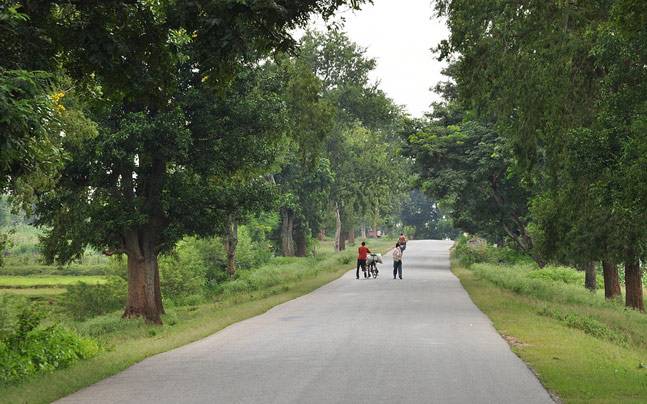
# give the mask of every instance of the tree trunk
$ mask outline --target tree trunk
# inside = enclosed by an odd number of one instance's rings
[[[324,240],[326,236],[325,231],[326,230],[322,228],[321,230],[320,228],[318,235],[318,239],[319,241],[323,241]]]
[[[307,256],[307,238],[308,228],[304,227],[302,223],[299,223],[295,228],[294,236],[295,248],[295,256],[299,257],[303,257]]]
[[[226,269],[229,277],[234,277],[236,273],[236,251],[238,240],[238,223],[231,215],[227,222],[226,227],[226,231],[224,243],[225,248],[227,255],[227,267]]]
[[[159,266],[158,261],[159,260],[155,259],[155,280],[156,302],[156,306],[160,314],[165,314],[165,312],[162,301],[161,289],[160,280]]]
[[[533,243],[531,238],[526,232],[525,228],[521,228],[522,236],[517,235],[504,221],[501,225],[506,233],[517,245],[520,249],[529,255],[537,264],[539,268],[544,268],[547,263],[542,257],[538,255],[533,252]]]
[[[340,210],[338,205],[336,205],[335,210],[336,227],[335,230],[335,251],[337,252],[341,251],[342,241],[341,242],[342,237],[341,230],[341,221]]]
[[[284,207],[281,211],[282,220],[281,229],[281,240],[282,252],[283,256],[294,256],[294,249],[293,232],[294,220],[292,211]]]
[[[161,316],[163,309],[161,298],[161,293],[159,287],[159,277],[157,259],[157,255],[152,251],[144,254],[128,253],[128,298],[123,318],[133,318],[142,316],[148,323],[161,324]]]
[[[644,311],[643,292],[640,263],[634,252],[633,248],[629,248],[627,252],[624,265],[625,269],[626,302],[626,306],[637,310]]]
[[[346,246],[347,232],[343,231],[340,232],[339,251],[344,251],[346,248]]]
[[[354,245],[355,243],[355,232],[354,228],[351,228],[348,232],[348,238],[349,244]]]
[[[603,260],[602,262],[604,282],[605,292],[605,299],[614,299],[622,294],[619,282],[619,279],[617,267],[615,263],[609,260]]]
[[[595,264],[592,260],[583,265],[585,273],[585,287],[591,291],[591,292],[595,292],[597,288],[596,275]]]
[[[373,230],[374,232],[373,237],[377,239],[378,237],[378,231],[377,227],[378,227],[377,217],[374,217],[373,224]]]
[[[362,222],[360,230],[361,234],[360,236],[362,240],[366,240],[366,225],[363,223]]]

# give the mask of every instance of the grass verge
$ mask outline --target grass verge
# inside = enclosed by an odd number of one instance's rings
[[[554,282],[523,277],[523,273],[506,273],[514,269],[493,265],[475,265],[468,270],[453,260],[452,268],[476,305],[491,319],[495,327],[510,344],[513,351],[530,365],[544,385],[565,403],[647,403],[647,315],[625,310],[618,302],[605,302],[599,292],[595,296],[581,288],[559,282]]]
[[[107,350],[91,360],[78,362],[69,368],[38,376],[19,385],[0,389],[0,403],[48,403],[112,375],[150,356],[170,350],[213,334],[234,323],[263,313],[275,306],[308,293],[338,278],[349,270],[354,260],[354,248],[350,247],[349,251],[339,254],[330,255],[317,265],[320,270],[306,270],[305,276],[287,276],[276,283],[276,276],[280,276],[281,270],[261,269],[272,281],[259,284],[266,286],[252,291],[244,290],[237,285],[224,290],[213,303],[190,306],[168,307],[163,326],[147,325],[140,321],[119,320],[119,312],[95,318],[76,326],[82,333],[97,337]],[[384,251],[392,242],[388,240],[371,241],[372,248]],[[286,274],[294,271],[295,259],[287,259]],[[301,258],[299,262],[303,265],[313,261],[309,258]]]

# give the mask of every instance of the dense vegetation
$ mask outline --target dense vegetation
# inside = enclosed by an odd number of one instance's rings
[[[232,320],[218,310],[244,302],[254,306],[238,319],[293,296],[290,288],[304,292],[339,274],[353,259],[346,247],[381,231],[419,238],[452,238],[469,233],[456,244],[455,257],[468,271],[463,276],[516,296],[520,308],[540,303],[538,315],[612,345],[645,350],[644,315],[618,308],[618,298],[625,293],[625,306],[644,312],[642,275],[647,248],[647,12],[639,0],[545,1],[436,0],[436,13],[447,20],[451,35],[435,49],[450,79],[434,89],[444,97],[423,119],[411,118],[370,79],[377,64],[335,24],[325,32],[305,30],[298,39],[292,35],[313,17],[329,18],[341,7],[359,8],[369,0],[254,1],[202,0],[88,2],[0,0],[0,259],[0,383],[4,386],[92,357],[113,371],[147,355],[212,332]],[[145,349],[147,338],[159,334],[176,335],[180,337]],[[110,354],[115,345],[131,337],[133,352]],[[194,333],[187,331],[205,318],[215,321]],[[594,295],[603,286],[605,299]]]
[[[621,295],[624,283],[626,306],[644,311],[642,277],[647,249],[647,152],[646,69],[647,13],[641,2],[632,0],[573,2],[551,1],[494,2],[487,0],[440,0],[435,3],[437,14],[447,19],[451,35],[436,48],[439,58],[450,63],[446,73],[451,80],[436,87],[445,97],[426,118],[409,122],[407,154],[415,158],[421,187],[444,208],[456,227],[494,243],[513,247],[532,257],[539,267],[555,264],[575,267],[587,273],[583,284],[592,291],[596,291],[596,268],[602,268],[606,298],[613,299]]]
[[[447,237],[452,227],[439,211],[402,223],[402,201],[410,201],[407,211],[424,199],[412,192],[411,162],[399,154],[404,143],[400,136],[406,115],[369,77],[377,63],[336,27],[325,32],[307,31],[297,40],[291,35],[314,15],[326,19],[340,7],[358,8],[364,1],[323,0],[303,1],[139,1],[89,2],[0,0],[0,133],[0,292],[5,312],[0,328],[24,330],[19,334],[2,334],[3,372],[0,383],[13,383],[33,374],[63,367],[105,348],[105,332],[123,327],[115,311],[123,310],[122,316],[160,325],[166,312],[178,313],[177,307],[203,305],[257,291],[261,293],[312,278],[319,282],[351,262],[348,254],[333,259],[328,249],[340,252],[357,239],[381,232],[411,231],[411,235]],[[173,313],[168,321],[181,322]]]

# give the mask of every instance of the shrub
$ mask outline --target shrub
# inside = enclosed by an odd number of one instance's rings
[[[239,229],[236,262],[239,269],[246,269],[258,267],[268,262],[272,257],[272,251],[271,244],[263,239],[257,241],[253,240],[248,227],[242,225]]]
[[[0,385],[6,385],[20,381],[34,374],[51,371],[60,368],[66,367],[77,360],[90,358],[98,353],[99,349],[97,342],[92,339],[79,336],[78,334],[59,325],[55,325],[45,328],[38,328],[43,315],[26,305],[17,317],[15,331],[0,340]]]
[[[542,269],[531,271],[528,275],[529,278],[535,279],[539,279],[556,282],[560,282],[568,284],[583,284],[583,274],[578,272],[574,269],[566,267],[547,267]]]
[[[456,242],[453,248],[453,257],[457,259],[463,265],[468,267],[476,263],[510,264],[510,265],[529,261],[529,257],[518,251],[507,246],[495,246],[488,243],[483,239],[476,237],[461,235]]]
[[[199,296],[204,296],[207,287],[216,290],[218,285],[228,280],[228,276],[226,272],[226,255],[222,239],[218,238],[201,239],[193,237],[186,237],[178,243],[172,254],[160,258],[160,281],[163,295],[165,299],[170,299],[181,305],[187,302],[196,302]],[[264,233],[252,232],[246,225],[239,228],[238,242],[236,254],[236,262],[238,269],[242,271],[259,267],[268,262],[272,257],[272,252],[269,244],[263,237]]]
[[[66,286],[67,292],[63,295],[62,304],[65,311],[75,319],[80,320],[114,311],[124,307],[127,295],[127,282],[118,276],[111,276],[105,284],[91,285],[84,283],[80,283]]]
[[[193,238],[186,238],[178,243],[173,254],[162,257],[159,262],[160,268],[160,282],[162,293],[165,298],[176,298],[203,293],[207,282],[208,264],[204,258],[203,251],[196,246],[201,244],[204,245],[204,240],[200,240]]]

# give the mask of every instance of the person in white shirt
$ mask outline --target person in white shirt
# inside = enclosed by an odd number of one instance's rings
[[[403,255],[399,242],[397,242],[392,254],[393,260],[393,279],[396,279],[396,276],[399,276],[399,279],[402,279],[402,255]]]

